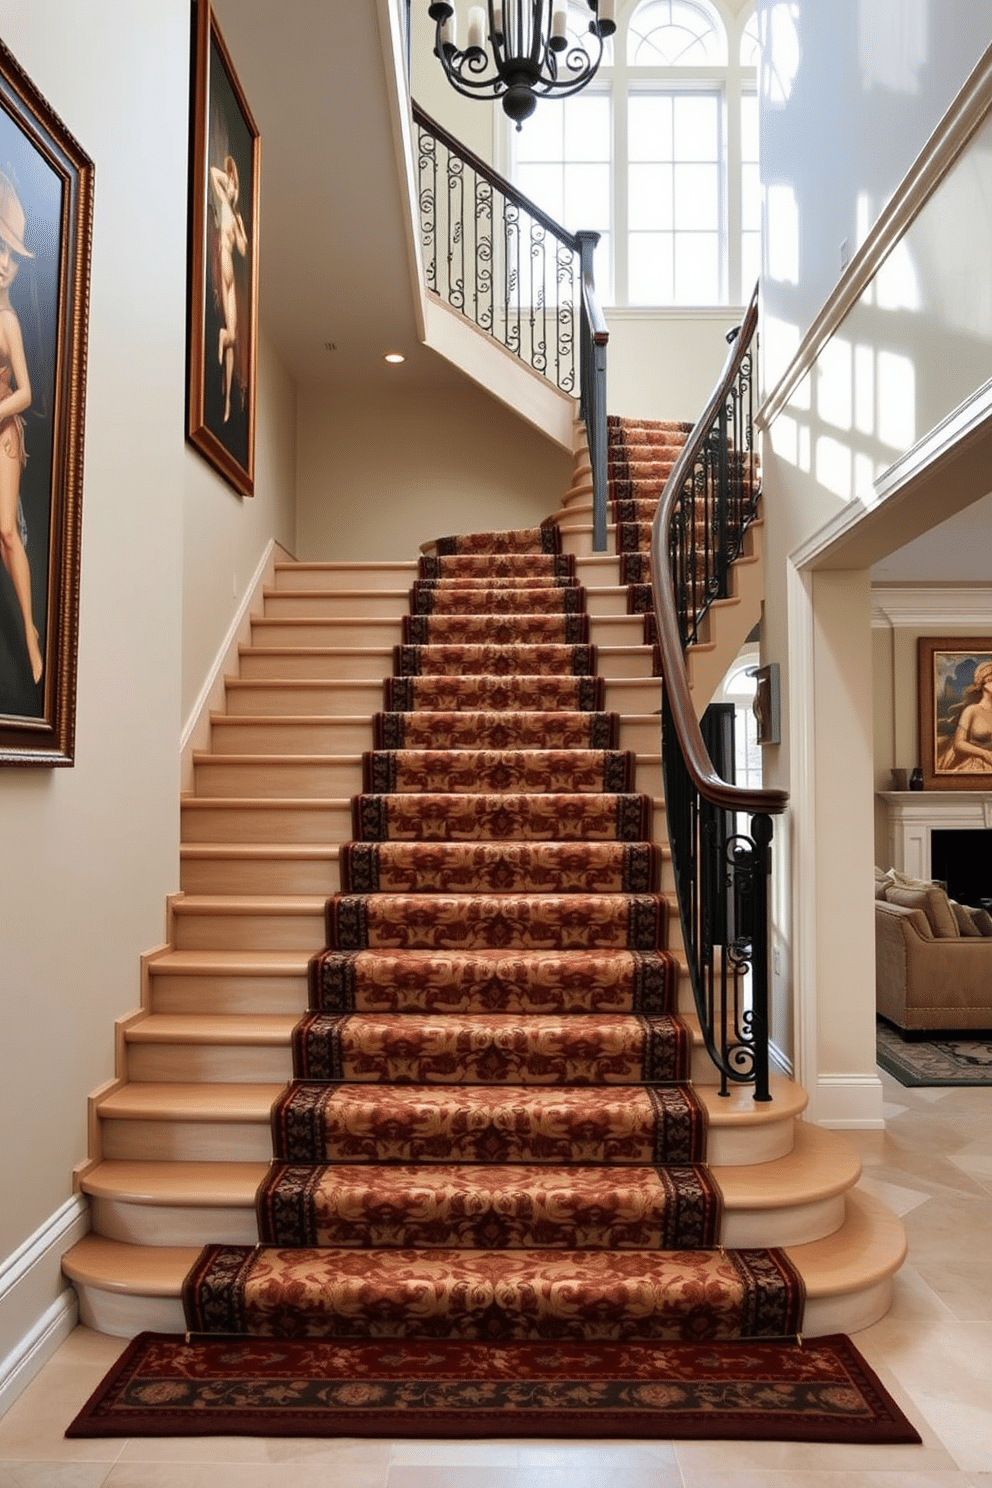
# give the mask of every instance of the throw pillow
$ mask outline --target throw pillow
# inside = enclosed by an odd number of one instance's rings
[[[949,899],[949,905],[957,923],[959,935],[963,938],[981,938],[981,931],[976,927],[973,916],[975,912],[971,909]]]
[[[959,935],[957,923],[945,891],[936,887],[906,887],[892,886],[886,892],[887,901],[906,908],[923,910],[935,938],[958,939]]]

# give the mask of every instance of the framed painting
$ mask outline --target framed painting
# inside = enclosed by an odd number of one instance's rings
[[[188,353],[187,439],[238,493],[251,497],[254,490],[256,395],[258,228],[260,138],[208,0],[194,0],[192,58]]]
[[[93,164],[5,46],[0,42],[0,561],[0,764],[68,766],[74,763],[87,325],[94,182]]]
[[[918,638],[920,757],[924,788],[944,790],[992,790],[992,636],[980,637]]]

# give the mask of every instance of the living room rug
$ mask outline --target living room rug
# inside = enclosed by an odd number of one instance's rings
[[[905,1039],[890,1025],[878,1019],[876,1059],[879,1065],[906,1087],[971,1086],[992,1085],[992,1038],[970,1037],[943,1037],[931,1040]]]
[[[884,1444],[920,1442],[920,1437],[847,1337],[839,1334],[806,1342],[744,1342],[677,1345],[534,1343],[485,1345],[448,1341],[276,1341],[256,1338],[189,1339],[146,1332],[135,1338],[65,1433],[68,1437],[241,1435],[246,1436],[449,1438],[532,1437],[769,1440]]]

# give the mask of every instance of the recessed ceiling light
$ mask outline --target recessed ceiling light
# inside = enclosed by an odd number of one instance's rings
[[[404,362],[405,358],[404,354],[397,352],[392,352],[385,354],[384,360],[388,363],[395,364],[399,364]]]

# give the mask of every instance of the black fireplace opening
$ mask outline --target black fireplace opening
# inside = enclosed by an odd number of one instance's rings
[[[970,830],[938,829],[931,832],[931,878],[946,883],[949,897],[965,905],[978,906],[985,900],[992,900],[992,830]]]

